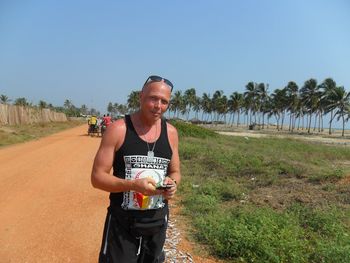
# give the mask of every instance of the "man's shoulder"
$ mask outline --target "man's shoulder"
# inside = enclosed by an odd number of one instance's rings
[[[110,124],[107,128],[102,140],[108,144],[112,146],[117,149],[118,148],[119,148],[123,141],[125,136],[126,130],[126,125],[124,119],[120,119]]]
[[[124,117],[123,119],[119,119],[115,121],[110,124],[110,129],[120,130],[124,130],[126,129],[126,125]]]
[[[171,124],[168,122],[166,122],[167,126],[167,130],[169,134],[169,135],[173,135],[177,136],[177,131],[176,127]]]

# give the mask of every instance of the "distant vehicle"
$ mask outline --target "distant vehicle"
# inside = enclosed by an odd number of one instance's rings
[[[93,136],[95,135],[100,136],[101,134],[101,126],[99,124],[97,117],[94,115],[92,115],[88,120],[88,135]]]

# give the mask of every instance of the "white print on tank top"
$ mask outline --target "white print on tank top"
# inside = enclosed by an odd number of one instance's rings
[[[133,155],[131,156],[124,156],[125,168],[125,180],[131,180],[145,178],[153,178],[157,185],[162,183],[166,175],[168,166],[170,160],[165,158],[155,157],[153,158],[152,162],[149,162],[147,156],[139,155]],[[162,195],[146,196],[140,193],[133,191],[129,191],[123,193],[123,199],[122,208],[128,210],[139,210],[156,209],[164,207],[164,199]]]

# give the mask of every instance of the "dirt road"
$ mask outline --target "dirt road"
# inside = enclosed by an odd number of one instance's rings
[[[92,188],[90,182],[90,173],[93,159],[98,147],[100,139],[85,136],[86,126],[71,129],[36,141],[0,149],[0,262],[97,262],[97,258],[105,213],[108,201],[107,194]]]

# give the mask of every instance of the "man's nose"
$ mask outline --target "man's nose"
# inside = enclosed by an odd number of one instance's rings
[[[159,99],[154,101],[154,105],[158,107],[161,105],[161,100]]]

